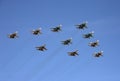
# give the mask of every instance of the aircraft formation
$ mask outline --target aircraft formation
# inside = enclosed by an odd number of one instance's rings
[[[83,23],[75,25],[76,28],[80,30],[86,30],[84,29],[89,28],[87,26],[87,22],[83,22]],[[61,29],[62,25],[61,24],[53,28],[50,28],[52,32],[61,32],[62,31],[62,27]],[[83,35],[83,38],[88,39],[89,39],[93,38],[94,31],[87,33]],[[99,40],[97,40],[92,42],[91,42],[87,45],[94,48],[99,46]],[[47,51],[46,44],[43,44],[45,45],[34,47],[37,49],[35,50],[43,51]],[[72,44],[72,38],[67,39],[60,42],[64,45],[68,45]],[[17,30],[16,32],[10,34],[7,36],[11,39],[14,39],[19,37],[18,34]],[[43,29],[39,28],[38,29],[32,30],[32,34],[34,35],[38,35],[43,33],[42,32],[41,30]],[[74,50],[76,51],[67,52],[69,56],[78,56],[79,54],[78,55],[78,50]],[[103,56],[103,51],[98,51],[100,52],[96,52],[92,55],[95,57],[99,57]]]

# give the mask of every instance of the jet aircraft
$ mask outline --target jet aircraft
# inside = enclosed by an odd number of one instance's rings
[[[61,31],[62,24],[61,26],[61,24],[57,26],[53,28],[51,28],[52,33],[53,32],[57,32]]]
[[[45,48],[46,45],[44,43],[44,45],[36,47],[36,49],[42,51],[47,50],[46,46]]]
[[[94,57],[98,57],[103,56],[103,51],[101,51],[96,53],[95,52]]]
[[[35,30],[32,30],[32,34],[35,35],[37,35],[42,34],[41,29],[42,28],[39,28]]]
[[[17,30],[16,32],[13,33],[8,35],[9,38],[13,39],[18,37],[17,33],[18,34]]]
[[[87,22],[83,22],[83,23],[75,25],[77,29],[83,29],[83,31],[86,27],[87,29]]]
[[[94,31],[91,32],[83,35],[84,38],[88,38],[89,39],[93,37]]]
[[[94,47],[95,47],[99,46],[99,40],[98,40],[94,42],[90,42],[89,45],[89,46]]]
[[[69,52],[68,51],[69,56],[78,56],[79,54],[78,55],[78,50],[75,51]]]
[[[63,46],[64,45],[67,45],[72,44],[72,38],[69,38],[69,39],[62,41]]]

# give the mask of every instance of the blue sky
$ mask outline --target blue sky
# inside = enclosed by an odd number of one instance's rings
[[[119,6],[120,0],[69,0],[71,1],[65,0],[0,0],[0,57],[0,81],[120,81],[120,69],[119,71],[120,65],[120,57],[119,53],[120,43],[119,44],[120,38],[119,39],[120,32],[120,11]],[[74,25],[84,22],[84,21],[88,21],[88,29],[84,30],[77,30]],[[91,31],[95,31],[94,38],[90,39],[86,39],[82,38],[82,35]],[[73,44],[67,46],[63,46],[60,41],[70,38],[71,36],[73,39]],[[40,26],[42,29],[42,34],[38,36],[33,36],[30,30],[39,28]],[[96,48],[92,48],[88,46],[88,43],[96,40],[100,40],[100,46]],[[57,25],[62,24],[62,32],[56,33],[50,31],[50,28],[57,26]],[[16,32],[14,31],[18,31],[19,38],[11,40],[6,36],[10,33]],[[79,51],[79,57],[72,57],[68,56],[67,52],[76,50],[77,48]],[[101,51],[102,49],[104,52],[104,56],[99,58],[95,58],[91,55],[95,52]],[[38,51],[34,48],[41,45],[45,44],[48,50],[44,52]]]

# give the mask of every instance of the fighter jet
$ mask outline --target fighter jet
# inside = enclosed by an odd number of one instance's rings
[[[52,33],[53,32],[57,32],[61,31],[62,24],[61,26],[61,24],[57,26],[53,28],[51,28]]]
[[[83,29],[83,31],[86,27],[87,29],[87,23],[89,22],[83,22],[83,23],[75,25],[77,29]]]
[[[94,42],[90,42],[89,45],[89,46],[94,47],[95,47],[99,46],[99,40],[98,40]]]
[[[69,56],[78,56],[79,54],[78,55],[78,50],[75,51],[69,52],[68,51]]]
[[[103,56],[103,51],[101,51],[96,53],[95,52],[94,57],[98,57]]]
[[[34,35],[38,35],[43,33],[41,33],[41,28],[39,28],[35,30],[32,30],[32,34]]]
[[[64,45],[67,45],[72,44],[72,38],[69,38],[69,39],[62,41],[63,46]]]
[[[85,38],[89,38],[89,40],[92,36],[93,38],[94,31],[91,32],[87,34],[84,34],[83,37]]]
[[[44,45],[36,47],[37,50],[42,51],[47,50],[46,46],[45,48],[46,45],[44,43]]]
[[[13,33],[8,35],[9,38],[13,39],[18,37],[17,33],[18,34],[17,30],[16,32]]]

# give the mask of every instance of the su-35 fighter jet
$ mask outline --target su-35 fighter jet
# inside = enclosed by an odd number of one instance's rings
[[[79,54],[78,55],[78,50],[75,51],[69,52],[68,51],[69,56],[78,56]]]
[[[42,51],[44,51],[48,49],[44,46],[46,46],[44,43],[44,45],[36,47],[37,50]]]
[[[17,31],[13,33],[8,35],[9,38],[13,39],[18,37],[18,32]]]
[[[52,33],[53,32],[57,32],[61,31],[62,24],[61,26],[61,24],[57,26],[53,28],[51,28]]]

